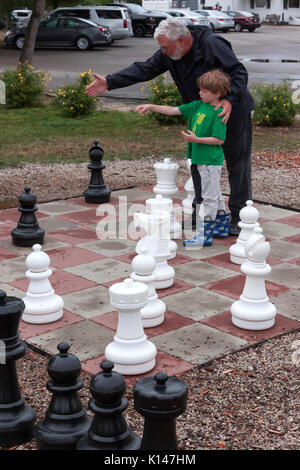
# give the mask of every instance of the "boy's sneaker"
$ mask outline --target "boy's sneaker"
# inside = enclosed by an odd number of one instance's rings
[[[200,249],[204,246],[208,246],[212,245],[213,237],[213,233],[215,225],[215,220],[211,220],[211,217],[206,217],[204,221],[199,221],[198,226],[197,235],[191,239],[183,241],[183,245],[187,250]]]
[[[213,235],[214,238],[224,238],[228,237],[229,233],[230,215],[230,213],[225,214],[227,213],[223,210],[221,210],[217,213]]]

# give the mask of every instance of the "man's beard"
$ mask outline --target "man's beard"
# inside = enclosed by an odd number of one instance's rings
[[[171,59],[175,61],[180,61],[183,56],[183,52],[179,45],[177,43],[176,48],[172,56],[170,56]]]

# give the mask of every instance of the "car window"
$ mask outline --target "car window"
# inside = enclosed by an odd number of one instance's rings
[[[49,21],[46,21],[41,23],[41,26],[47,28],[55,28],[57,26],[57,22],[58,20],[56,18]]]
[[[76,9],[72,10],[74,16],[77,16],[81,18],[89,19],[90,17],[90,10],[88,9],[81,9],[75,10]]]
[[[122,18],[122,14],[120,10],[105,10],[97,9],[96,11],[99,18],[112,19],[118,19]]]
[[[76,27],[81,26],[81,23],[79,21],[71,19],[69,19],[63,18],[59,20],[58,27],[63,28],[72,28]]]
[[[206,12],[204,11],[202,11],[200,12],[199,13],[204,16],[208,16],[210,15]]]

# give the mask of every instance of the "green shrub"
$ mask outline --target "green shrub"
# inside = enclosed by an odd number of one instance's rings
[[[51,79],[45,72],[36,72],[30,64],[26,63],[19,63],[18,68],[14,70],[9,69],[5,71],[0,75],[0,79],[5,82],[6,90],[6,108],[16,108],[35,107],[41,105],[41,98],[44,94],[47,82]]]
[[[178,106],[182,104],[182,99],[177,87],[174,82],[169,83],[165,83],[166,74],[162,74],[148,83],[150,89],[149,100],[150,103],[159,105]],[[182,120],[180,116],[172,116],[162,115],[158,113],[149,113],[149,118],[153,119],[162,124],[175,124],[182,123]]]
[[[67,85],[59,87],[56,93],[56,96],[53,101],[53,106],[60,111],[63,116],[68,117],[76,117],[80,116],[87,115],[95,111],[96,107],[97,99],[89,96],[85,94],[86,88],[93,80],[91,73],[89,71],[81,73],[78,79],[76,84]]]
[[[296,113],[296,107],[292,100],[292,93],[287,83],[284,81],[278,86],[273,84],[269,85],[256,84],[252,93],[255,101],[256,107],[253,118],[254,123],[258,125],[271,127],[280,126],[284,127],[293,125]]]

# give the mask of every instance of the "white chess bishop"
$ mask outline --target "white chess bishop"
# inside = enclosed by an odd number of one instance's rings
[[[50,262],[50,258],[45,252],[41,251],[41,245],[36,244],[32,247],[33,252],[26,257],[26,265],[28,269],[26,272],[26,276],[30,281],[26,295],[23,299],[26,307],[22,316],[22,320],[28,323],[37,324],[43,324],[53,322],[61,318],[63,314],[64,301],[60,296],[56,295],[54,290],[51,285],[49,279],[52,274],[52,270],[49,268]]]
[[[164,210],[153,214],[135,213],[134,216],[134,222],[136,227],[143,227],[148,234],[148,243],[147,241],[148,254],[154,258],[156,263],[156,267],[154,271],[155,276],[154,287],[157,289],[162,289],[170,287],[174,284],[175,276],[174,268],[168,264],[168,260],[171,254],[169,246],[169,226],[170,214]]]
[[[180,224],[176,223],[176,227],[174,227],[174,217],[172,217],[173,205],[172,199],[166,198],[159,194],[154,198],[150,198],[146,200],[146,214],[152,214],[163,211],[167,212],[169,214],[169,218],[166,227],[166,235],[168,239],[168,243],[170,251],[170,256],[169,254],[168,260],[175,258],[177,253],[177,243],[171,239],[171,232],[175,230],[176,232],[176,239],[178,234],[178,224],[179,226],[180,235],[182,230]],[[147,247],[149,251],[152,243],[150,235],[146,235],[137,242],[136,249],[136,253],[141,254],[142,247]],[[149,229],[145,225],[145,230]],[[173,220],[173,226],[171,225]]]
[[[107,346],[105,350],[105,356],[107,360],[111,360],[114,364],[114,370],[120,374],[129,375],[135,375],[145,373],[151,370],[155,367],[156,356],[157,352],[156,347],[152,342],[148,341],[143,329],[141,317],[141,309],[147,305],[148,301],[148,286],[140,282],[134,282],[130,277],[121,283],[116,283],[109,288],[110,301],[112,306],[118,310],[118,324],[116,333],[114,337],[114,341]]]
[[[271,271],[271,266],[265,262],[270,251],[270,244],[265,241],[265,237],[263,236],[261,227],[256,227],[253,234],[245,244],[245,249],[247,261],[242,264],[241,271],[246,274],[246,278],[243,292],[238,301],[234,302],[231,308],[232,318],[233,324],[240,328],[251,330],[264,330],[272,327],[275,322],[276,308],[269,300],[266,290],[265,281],[266,277]]]
[[[157,182],[154,188],[153,187],[153,192],[164,195],[169,196],[176,194],[179,190],[176,185],[176,181],[177,175],[179,168],[179,164],[171,162],[170,158],[164,158],[163,162],[159,162],[154,165],[155,172],[156,174]]]
[[[187,193],[187,197],[182,201],[183,215],[184,216],[188,215],[192,215],[193,211],[193,206],[192,206],[195,195],[193,180],[191,175],[190,177],[185,184],[184,188]],[[186,161],[186,165],[189,170],[191,166],[191,159],[188,158]]]
[[[240,222],[237,223],[241,229],[240,233],[235,243],[236,244],[231,245],[229,250],[231,263],[232,262],[236,264],[242,264],[245,260],[246,262],[245,244],[249,238],[253,235],[255,227],[259,227],[258,219],[259,217],[259,212],[253,205],[253,200],[248,200],[245,207],[241,209],[240,214],[239,212]]]
[[[144,328],[157,326],[164,322],[164,314],[166,310],[166,304],[158,298],[154,285],[155,277],[154,271],[156,266],[155,259],[147,254],[148,249],[145,247],[141,249],[141,254],[135,257],[132,262],[132,267],[133,271],[131,274],[132,279],[137,282],[142,282],[148,286],[148,302],[146,306],[141,309],[141,314],[142,324]]]

